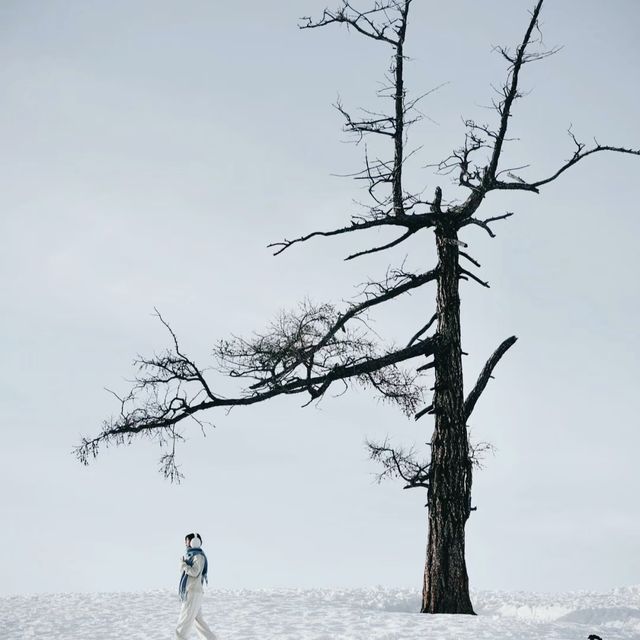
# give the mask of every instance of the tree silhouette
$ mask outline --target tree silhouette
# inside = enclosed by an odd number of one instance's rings
[[[401,478],[404,487],[426,489],[429,523],[422,612],[472,614],[465,557],[465,526],[471,512],[472,469],[477,456],[468,439],[468,421],[498,362],[517,340],[515,336],[506,338],[489,358],[474,385],[464,394],[460,317],[460,279],[488,286],[477,274],[478,264],[458,235],[464,228],[475,224],[494,237],[493,225],[513,214],[481,218],[478,211],[494,191],[515,190],[536,193],[590,155],[606,151],[640,156],[638,149],[600,144],[586,145],[569,130],[574,152],[552,174],[533,179],[522,176],[523,167],[504,167],[503,155],[515,102],[522,97],[519,80],[525,66],[554,54],[557,49],[543,50],[538,20],[544,0],[535,3],[520,43],[514,48],[497,48],[507,67],[506,77],[493,101],[493,123],[488,124],[467,120],[464,142],[436,166],[440,175],[452,175],[467,195],[460,201],[446,199],[442,186],[436,187],[431,201],[405,189],[402,169],[414,152],[407,152],[408,130],[421,117],[416,105],[427,93],[409,100],[404,82],[405,46],[410,8],[415,0],[376,0],[368,10],[358,10],[349,1],[343,0],[338,10],[325,10],[319,19],[303,18],[300,27],[307,30],[341,24],[391,50],[391,67],[379,95],[391,103],[389,111],[360,110],[356,116],[339,103],[335,105],[344,118],[346,131],[360,139],[373,136],[388,140],[391,148],[387,157],[365,155],[364,168],[352,177],[366,184],[370,203],[344,227],[318,231],[270,245],[276,255],[315,238],[360,233],[375,228],[390,228],[397,236],[384,244],[353,251],[346,260],[390,249],[419,233],[432,231],[438,258],[436,266],[419,273],[392,266],[380,280],[365,283],[360,296],[341,309],[337,305],[303,302],[294,311],[283,312],[263,331],[248,338],[234,337],[216,344],[214,370],[244,384],[236,397],[226,397],[216,391],[210,376],[184,353],[172,328],[158,315],[170,333],[173,344],[161,354],[137,359],[138,375],[129,394],[120,398],[120,413],[105,422],[98,436],[83,439],[76,452],[82,463],[88,463],[104,444],[129,444],[137,437],[158,438],[166,447],[162,460],[162,472],[172,480],[180,480],[174,448],[188,417],[199,423],[204,411],[260,403],[280,395],[305,395],[308,404],[322,397],[331,387],[358,385],[372,389],[416,419],[434,416],[429,459],[420,461],[412,451],[394,447],[388,441],[368,444],[371,457],[382,465],[381,477]],[[367,314],[405,294],[432,283],[436,289],[434,311],[429,317],[415,318],[415,333],[404,346],[386,345],[367,325]],[[425,371],[434,373],[431,399],[425,407]]]

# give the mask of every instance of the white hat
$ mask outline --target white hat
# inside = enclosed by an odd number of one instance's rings
[[[192,548],[200,548],[202,544],[202,542],[199,536],[197,535],[190,541],[189,546]]]

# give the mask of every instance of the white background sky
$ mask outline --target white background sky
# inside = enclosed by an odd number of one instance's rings
[[[168,337],[152,314],[155,305],[170,320],[188,353],[204,365],[217,338],[262,328],[277,312],[304,298],[338,301],[355,293],[354,285],[409,256],[408,265],[422,270],[433,266],[432,236],[426,234],[397,250],[345,264],[341,259],[354,249],[392,238],[384,233],[315,242],[273,259],[266,243],[347,222],[359,185],[330,176],[359,169],[362,149],[344,143],[340,119],[330,106],[339,92],[345,105],[375,106],[374,90],[387,64],[387,51],[338,28],[301,33],[295,26],[299,15],[318,15],[325,5],[317,0],[264,2],[74,1],[27,2],[6,0],[0,4],[0,208],[3,363],[0,373],[2,436],[0,547],[4,550],[1,592],[134,590],[173,586],[184,533],[195,529],[203,533],[216,587],[420,585],[426,542],[425,496],[393,484],[376,485],[363,440],[391,434],[397,443],[423,442],[431,437],[429,421],[412,422],[360,392],[301,410],[299,397],[210,417],[218,427],[205,438],[192,426],[179,453],[187,479],[173,487],[157,473],[158,446],[146,442],[107,452],[85,469],[70,454],[82,434],[93,434],[116,406],[103,387],[125,392],[134,355],[164,348]],[[467,386],[501,340],[515,333],[520,340],[503,360],[471,420],[475,439],[492,441],[497,450],[474,479],[474,512],[466,530],[471,587],[539,590],[607,588],[640,581],[637,451],[640,445],[637,414],[638,338],[637,176],[640,158],[604,156],[589,159],[538,195],[491,197],[485,216],[517,211],[492,240],[476,227],[463,234],[492,289],[463,282],[463,338]],[[512,132],[522,140],[507,151],[513,165],[531,162],[526,177],[544,177],[572,153],[567,126],[586,140],[640,146],[637,118],[640,5],[633,0],[548,0],[542,20],[547,45],[565,45],[560,54],[527,69],[522,85],[532,93],[516,106]],[[450,82],[422,104],[430,119],[415,128],[412,143],[424,146],[407,185],[456,196],[452,184],[419,167],[443,157],[463,142],[461,116],[489,120],[490,85],[503,79],[503,61],[490,51],[493,44],[516,44],[522,36],[531,2],[499,0],[415,1],[408,36],[407,88],[417,93]],[[411,336],[433,312],[433,290],[426,290],[379,320],[399,340]]]

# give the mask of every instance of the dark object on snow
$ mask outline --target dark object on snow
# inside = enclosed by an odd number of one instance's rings
[[[588,636],[588,640],[601,640],[603,639],[599,636],[595,634],[591,634]]]

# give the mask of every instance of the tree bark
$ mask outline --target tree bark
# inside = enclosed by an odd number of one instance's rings
[[[464,398],[461,350],[459,282],[459,252],[456,229],[446,225],[440,225],[436,232],[439,267],[437,302],[439,348],[435,355],[435,388],[433,407],[435,415],[435,426],[431,442],[431,457],[428,496],[429,530],[421,612],[426,613],[474,614],[470,598],[465,556],[465,527],[470,511],[472,472],[464,408]]]

